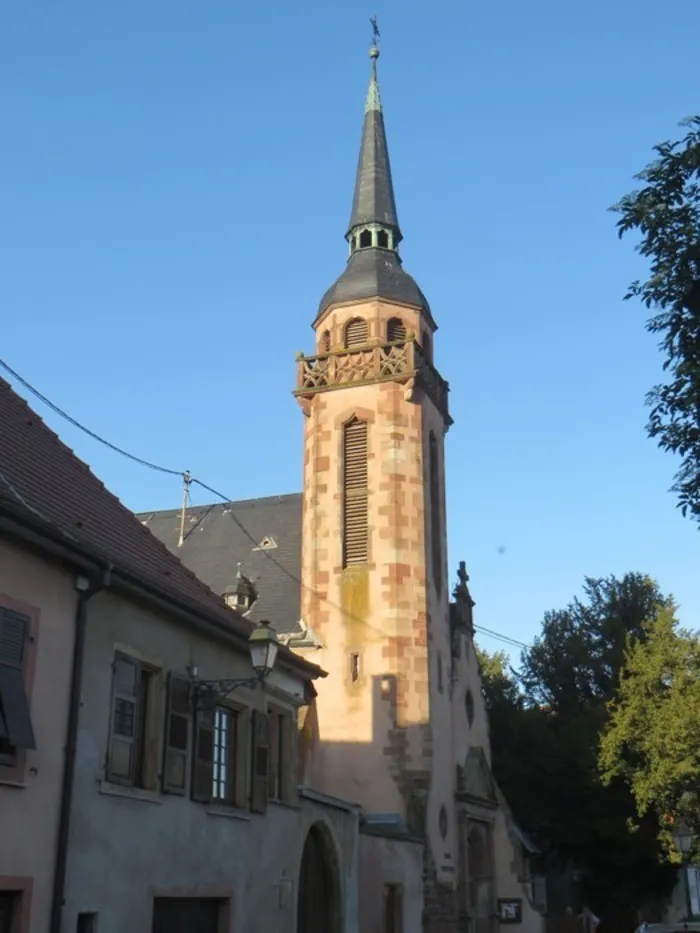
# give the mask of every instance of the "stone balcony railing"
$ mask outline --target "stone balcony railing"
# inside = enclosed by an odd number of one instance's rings
[[[449,386],[425,356],[417,340],[408,340],[374,346],[370,345],[332,351],[314,356],[297,355],[297,387],[293,393],[298,397],[308,397],[317,393],[334,390],[351,385],[369,384],[384,381],[394,381],[407,384],[413,381],[429,396],[449,424],[448,399]]]

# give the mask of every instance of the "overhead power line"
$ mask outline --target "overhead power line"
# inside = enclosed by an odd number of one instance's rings
[[[215,488],[190,475],[189,471],[171,469],[144,459],[133,454],[114,444],[76,420],[37,389],[0,358],[0,366],[33,395],[55,413],[91,438],[116,453],[140,465],[163,474],[181,477],[185,485],[185,491],[190,484],[197,485],[229,505],[233,500]],[[339,608],[326,597],[321,596],[281,563],[268,550],[260,550],[264,556],[296,584],[333,608]],[[526,644],[503,634],[482,626],[474,625],[475,630],[513,647],[526,648]],[[247,528],[234,512],[230,509],[229,514],[235,524],[252,544],[257,547],[259,542]],[[373,630],[382,632],[377,627],[369,625]]]
[[[136,456],[113,444],[73,418],[40,392],[7,364],[4,360],[0,359],[0,366],[32,394],[53,411],[77,428],[95,440],[117,453],[145,467],[165,474],[177,476],[184,476],[184,471],[173,470],[156,464]]]

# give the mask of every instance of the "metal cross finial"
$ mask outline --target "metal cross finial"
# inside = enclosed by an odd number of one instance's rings
[[[377,22],[377,16],[375,15],[374,17],[370,17],[370,22],[372,26],[372,30],[373,34],[372,39],[372,44],[376,47],[379,41],[380,37],[380,33]]]

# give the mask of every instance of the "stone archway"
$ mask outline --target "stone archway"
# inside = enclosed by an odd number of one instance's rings
[[[302,854],[297,891],[297,933],[342,933],[341,888],[339,864],[335,845],[328,829],[322,822],[316,822],[311,827],[306,838]]]

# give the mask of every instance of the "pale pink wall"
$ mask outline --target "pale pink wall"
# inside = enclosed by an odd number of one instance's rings
[[[32,880],[24,899],[32,898],[28,933],[44,933],[48,929],[63,770],[77,595],[71,574],[57,565],[3,538],[0,542],[0,604],[21,610],[32,617],[31,690],[29,700],[37,748],[23,753],[23,767],[12,770],[0,764],[0,808],[2,827],[0,835],[0,887],[8,887],[10,876]]]

